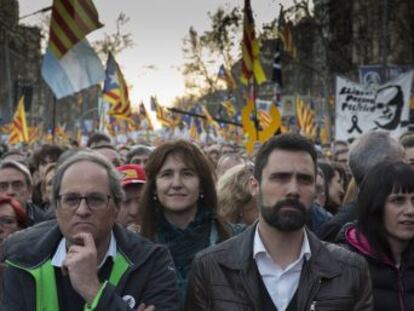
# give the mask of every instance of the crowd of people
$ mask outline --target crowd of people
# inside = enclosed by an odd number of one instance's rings
[[[42,311],[87,310],[123,311],[182,310],[355,310],[406,311],[414,308],[414,134],[408,133],[398,140],[386,132],[368,132],[353,142],[335,141],[327,152],[300,134],[284,134],[272,137],[250,155],[241,147],[228,142],[201,145],[185,140],[164,141],[155,146],[148,143],[114,145],[103,132],[92,135],[85,146],[40,145],[33,149],[17,149],[4,145],[0,150],[0,310]]]

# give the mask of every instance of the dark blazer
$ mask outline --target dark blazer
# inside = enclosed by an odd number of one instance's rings
[[[241,234],[223,243],[201,252],[194,260],[189,281],[189,291],[185,310],[215,310],[219,311],[246,310],[262,310],[259,291],[259,277],[253,255],[253,242],[256,223]],[[297,295],[297,305],[295,310],[301,311],[310,310],[373,310],[371,282],[367,265],[363,258],[333,244],[322,242],[312,233],[307,230],[311,251],[311,258],[304,264],[300,278]]]

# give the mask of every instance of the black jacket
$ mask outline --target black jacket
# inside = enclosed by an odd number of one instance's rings
[[[355,220],[357,217],[357,207],[356,202],[351,202],[344,205],[343,207],[339,208],[337,213],[327,222],[321,226],[318,236],[321,240],[333,243],[335,242],[337,236],[341,230],[344,225]]]
[[[115,224],[113,230],[117,245],[117,249],[128,261],[128,268],[116,286],[107,284],[100,298],[98,306],[93,310],[112,311],[125,311],[136,310],[140,303],[156,305],[156,310],[177,310],[177,302],[176,274],[170,254],[165,247],[153,243]],[[6,240],[3,249],[2,259],[21,267],[31,268],[39,266],[52,257],[62,236],[56,221],[52,220],[40,224],[17,233]],[[2,285],[2,298],[0,306],[0,310],[21,311],[36,311],[35,283],[33,278],[27,271],[14,267],[9,264],[3,274]],[[122,300],[127,295],[133,296],[136,303],[132,309]]]
[[[375,310],[388,311],[414,311],[414,244],[410,245],[401,258],[401,264],[399,268],[390,260],[380,259],[374,255],[368,241],[364,238],[360,239],[356,238],[357,229],[352,223],[345,226],[338,236],[336,240],[348,249],[365,257],[369,267],[372,280],[372,287],[374,300]]]
[[[224,310],[228,311],[239,310],[263,310],[259,297],[259,277],[253,256],[253,244],[255,225],[252,225],[249,229],[237,236],[223,243],[201,252],[194,260],[190,276],[188,297],[186,306],[187,310]],[[319,241],[311,232],[307,231],[311,250],[311,258],[304,264],[301,275],[297,295],[297,305],[295,310],[301,311],[310,310],[372,310],[372,301],[371,284],[367,265],[361,257],[337,246]]]
[[[39,207],[31,202],[27,202],[26,205],[27,223],[27,227],[29,227],[47,220],[53,219],[50,215],[50,211],[48,211]]]

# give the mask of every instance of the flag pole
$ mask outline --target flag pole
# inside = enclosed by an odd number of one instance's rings
[[[254,120],[253,120],[255,128],[256,137],[256,141],[259,141],[259,129],[260,131],[259,124],[258,115],[256,103],[255,88],[255,86],[254,79],[250,86],[250,95],[249,95],[253,102]]]
[[[55,136],[56,118],[56,105],[57,101],[56,96],[53,95],[52,108],[52,143],[55,144]]]

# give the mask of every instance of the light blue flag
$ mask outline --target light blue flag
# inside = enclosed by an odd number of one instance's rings
[[[45,81],[49,86],[55,95],[57,99],[73,94],[98,83],[104,80],[105,76],[105,70],[100,60],[86,39],[79,42],[64,55],[61,59],[57,59],[48,49],[44,57],[42,67],[42,75]]]

